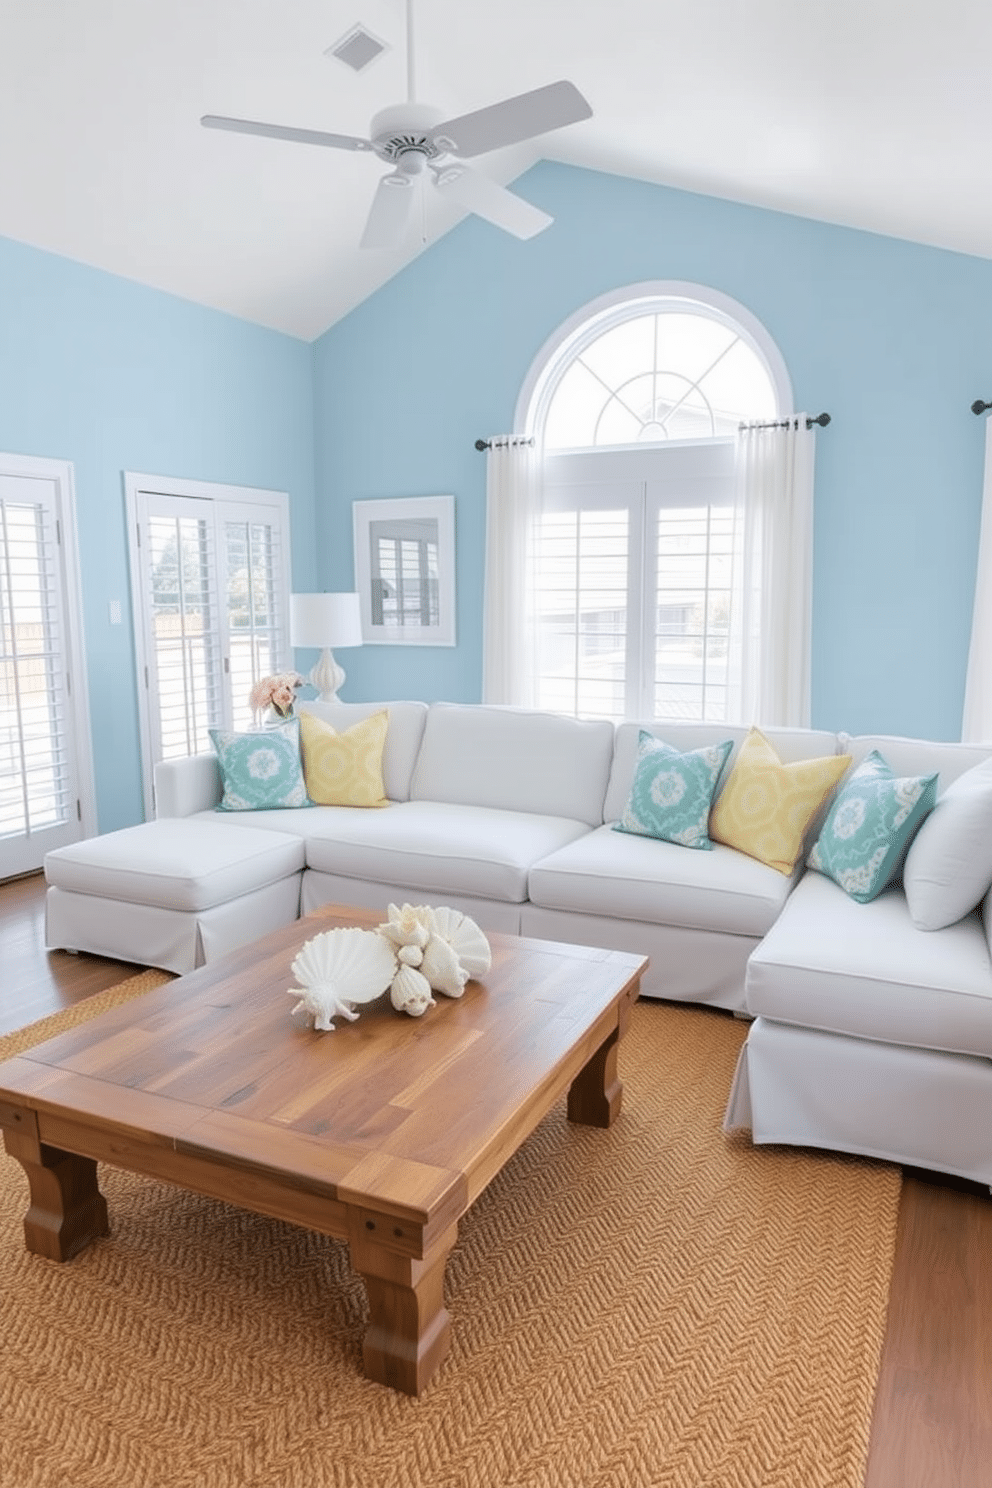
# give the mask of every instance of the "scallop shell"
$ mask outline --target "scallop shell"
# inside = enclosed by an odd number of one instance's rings
[[[396,972],[396,954],[391,944],[375,932],[354,928],[337,928],[317,935],[305,943],[292,963],[292,973],[300,985],[318,999],[331,999],[334,1003],[348,1007],[372,1001],[382,995],[389,986]]]
[[[469,974],[461,965],[455,946],[437,934],[432,934],[424,950],[420,969],[432,989],[449,997],[461,997]]]
[[[439,907],[432,910],[434,933],[452,945],[458,957],[460,966],[471,978],[483,976],[490,970],[492,962],[491,950],[488,941],[474,920],[457,910],[449,907]]]
[[[390,997],[393,1007],[398,1011],[404,1011],[413,1016],[420,1016],[435,1002],[431,996],[431,986],[420,970],[402,962],[390,986]]]

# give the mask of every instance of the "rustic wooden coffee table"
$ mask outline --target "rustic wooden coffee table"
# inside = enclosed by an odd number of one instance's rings
[[[153,1177],[348,1241],[352,1266],[366,1281],[371,1316],[363,1344],[368,1378],[419,1395],[448,1350],[451,1328],[443,1300],[444,1269],[462,1215],[565,1091],[571,1120],[607,1128],[619,1113],[622,1094],[615,1058],[647,962],[636,955],[492,935],[493,968],[482,983],[470,981],[461,1000],[442,998],[419,1020],[394,1012],[387,998],[361,1008],[359,1020],[322,1035],[296,1026],[290,1016],[291,961],[304,940],[336,925],[374,926],[386,916],[337,906],[298,922],[216,963],[173,981],[0,1065],[0,1122],[7,1150],[27,1172],[32,1200],[24,1224],[29,1251],[65,1261],[108,1230],[107,1205],[97,1185],[97,1160]]]

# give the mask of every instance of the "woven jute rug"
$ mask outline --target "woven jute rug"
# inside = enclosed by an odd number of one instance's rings
[[[625,1110],[609,1132],[571,1126],[562,1105],[551,1113],[465,1218],[448,1267],[447,1300],[453,1323],[453,1350],[419,1401],[369,1383],[360,1372],[366,1297],[340,1243],[148,1180],[101,1168],[113,1233],[64,1266],[25,1253],[21,1227],[28,1189],[19,1165],[0,1157],[0,1485],[8,1488],[489,1488],[861,1488],[894,1247],[900,1176],[893,1167],[792,1149],[759,1149],[721,1132],[722,1113],[745,1027],[712,1011],[640,1004],[621,1052]],[[66,1025],[56,1018],[32,1030],[48,1037]],[[17,1051],[15,1035],[0,1041],[0,1058]]]

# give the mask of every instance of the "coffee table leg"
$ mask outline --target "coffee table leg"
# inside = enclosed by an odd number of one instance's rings
[[[28,1178],[31,1203],[24,1220],[26,1247],[30,1252],[58,1261],[70,1260],[96,1238],[109,1233],[107,1205],[97,1186],[96,1161],[42,1144],[33,1138],[6,1131],[3,1138],[9,1155],[19,1161]]]
[[[623,1029],[615,1028],[576,1077],[568,1091],[567,1117],[574,1122],[605,1128],[610,1126],[619,1114],[622,1106],[623,1087],[617,1073],[617,1049]]]
[[[355,1217],[348,1230],[351,1265],[365,1280],[370,1309],[370,1320],[363,1342],[364,1371],[369,1379],[415,1396],[421,1393],[450,1348],[450,1320],[442,1299],[446,1259],[457,1237],[457,1224],[440,1236],[421,1261],[376,1244],[366,1216]],[[381,1224],[388,1235],[389,1220],[384,1218]]]

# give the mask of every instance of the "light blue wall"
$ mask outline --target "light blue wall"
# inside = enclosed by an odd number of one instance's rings
[[[821,726],[954,738],[959,730],[973,590],[981,493],[984,423],[968,411],[974,397],[992,397],[992,263],[614,177],[543,162],[515,187],[556,216],[554,226],[527,244],[470,218],[311,346],[30,247],[0,239],[0,450],[71,460],[74,466],[100,829],[139,821],[142,810],[122,480],[124,470],[283,489],[291,493],[294,586],[348,588],[353,583],[351,505],[358,498],[454,493],[457,511],[459,644],[454,649],[370,647],[344,652],[346,696],[478,699],[480,692],[485,469],[474,438],[510,429],[520,385],[541,343],[576,309],[610,289],[656,277],[707,283],[742,302],[762,321],[785,355],[799,407],[833,414],[831,428],[818,434],[814,617],[814,722]],[[110,626],[108,600],[121,598],[126,624]]]
[[[312,348],[301,342],[21,244],[0,239],[0,450],[70,460],[74,467],[88,677],[100,831],[131,824],[143,816],[122,474],[125,470],[285,490],[291,497],[294,582],[308,588],[315,585],[313,466]],[[109,600],[121,599],[125,623],[109,624]]]
[[[525,244],[470,218],[317,341],[315,352],[317,522],[328,588],[352,584],[351,502],[357,498],[455,493],[458,548],[458,646],[454,649],[377,647],[344,653],[348,698],[408,696],[476,700],[480,690],[485,471],[473,439],[511,428],[516,397],[534,355],[553,330],[582,305],[619,286],[659,277],[708,284],[743,303],[764,323],[788,362],[798,409],[830,411],[834,422],[817,436],[813,674],[813,721],[817,726],[954,738],[959,735],[980,513],[984,427],[968,410],[975,397],[992,398],[992,262],[602,174],[542,162],[517,182],[514,189],[555,215],[554,226]]]

